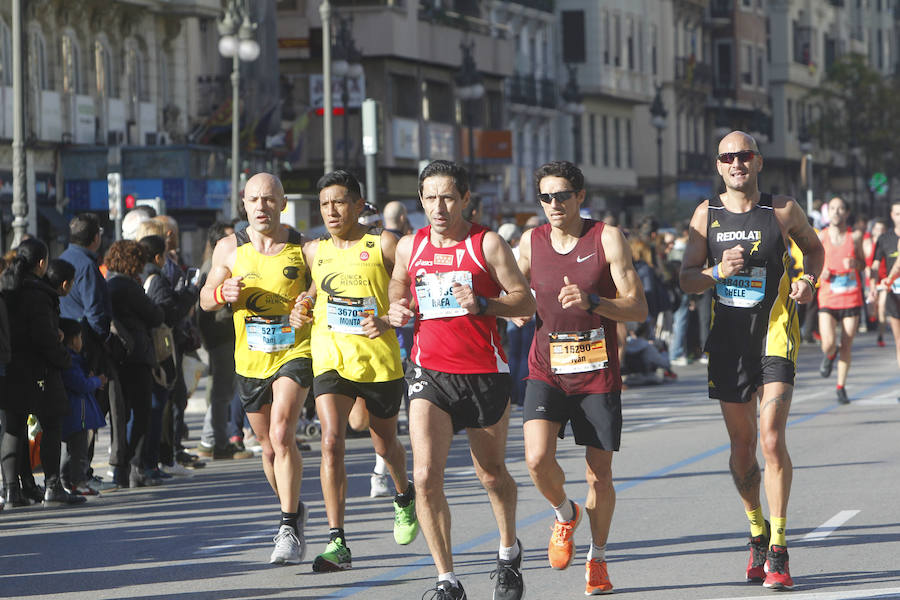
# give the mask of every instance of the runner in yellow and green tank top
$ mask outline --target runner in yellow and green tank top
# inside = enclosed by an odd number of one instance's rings
[[[323,176],[318,183],[321,216],[329,234],[329,238],[310,242],[305,250],[310,262],[316,298],[313,314],[312,345],[316,408],[321,423],[323,440],[320,478],[329,528],[329,540],[324,551],[314,559],[313,570],[317,572],[351,569],[351,554],[344,530],[347,478],[344,460],[346,430],[354,405],[364,403],[367,412],[374,449],[387,465],[397,492],[394,501],[394,540],[404,546],[414,541],[419,529],[415,508],[415,490],[407,475],[405,451],[397,436],[397,420],[405,389],[397,337],[387,318],[388,304],[388,286],[393,268],[397,237],[387,232],[374,233],[358,222],[364,203],[358,181],[348,172],[336,171]],[[303,307],[297,303],[290,322],[300,326]]]
[[[403,378],[397,335],[391,328],[372,340],[364,333],[362,323],[367,316],[381,316],[387,314],[388,304],[387,292],[390,275],[385,266],[381,241],[382,233],[365,233],[362,238],[346,248],[338,248],[332,238],[319,241],[311,269],[317,292],[317,300],[314,311],[312,350],[315,357],[313,372],[316,377],[330,370],[337,371],[343,378],[362,383],[383,382]]]

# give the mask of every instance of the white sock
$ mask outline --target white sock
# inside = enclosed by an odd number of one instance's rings
[[[439,574],[438,578],[438,582],[445,581],[449,581],[454,587],[458,587],[458,580],[454,573],[455,572],[451,572]]]
[[[558,506],[553,507],[556,514],[556,519],[561,522],[570,521],[574,519],[575,515],[574,507],[569,499],[565,498],[563,502]]]
[[[381,455],[376,454],[376,460],[374,468],[372,473],[379,475],[383,475],[387,473],[387,467],[385,461]]]
[[[600,561],[605,561],[606,544],[599,546],[593,543],[592,542],[588,555],[587,560],[589,561],[593,559]]]
[[[501,545],[498,551],[498,559],[506,561],[512,561],[520,554],[520,550],[518,540],[512,547],[505,547]]]

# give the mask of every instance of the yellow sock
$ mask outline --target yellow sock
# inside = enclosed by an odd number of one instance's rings
[[[745,511],[750,523],[751,533],[751,537],[754,537],[765,534],[765,523],[761,507],[757,507],[751,511]]]
[[[786,546],[786,517],[778,517],[770,516],[771,530],[770,549],[772,545]]]

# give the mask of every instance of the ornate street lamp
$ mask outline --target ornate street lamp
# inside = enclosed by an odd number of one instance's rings
[[[657,131],[658,180],[657,184],[659,197],[660,208],[662,208],[663,202],[663,165],[662,142],[662,134],[667,125],[667,112],[663,104],[661,93],[661,86],[657,85],[656,92],[649,110],[651,117],[651,124]]]
[[[241,61],[254,62],[260,54],[260,47],[254,38],[257,24],[251,21],[247,0],[229,0],[222,18],[217,26],[220,37],[218,44],[219,53],[224,57],[233,59],[231,76],[232,88],[232,134],[231,205],[232,217],[236,218],[239,213],[238,177],[239,171],[239,86]]]
[[[568,72],[568,79],[566,84],[561,93],[564,103],[562,107],[563,112],[572,116],[573,160],[575,164],[582,163],[582,148],[580,132],[580,127],[581,115],[585,112],[585,107],[583,103],[583,97],[578,86],[577,75],[577,65],[568,62],[565,66]]]
[[[474,103],[485,95],[485,90],[481,76],[477,69],[472,51],[474,46],[474,41],[467,44],[461,42],[460,47],[462,51],[462,62],[460,70],[456,77],[455,95],[463,104],[463,109],[468,130],[468,149],[470,185],[474,187],[475,178],[474,174],[475,158],[474,129]]]
[[[342,93],[341,97],[343,112],[343,168],[349,168],[349,97],[348,84],[350,79],[355,79],[363,75],[363,68],[360,62],[362,53],[356,48],[351,29],[352,19],[340,18],[333,51],[334,59],[331,66],[332,75],[342,78]]]

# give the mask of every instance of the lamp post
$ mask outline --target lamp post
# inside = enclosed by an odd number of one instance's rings
[[[667,125],[667,112],[664,107],[661,95],[661,86],[657,85],[656,92],[649,110],[651,117],[651,124],[657,131],[658,182],[657,183],[660,207],[662,209],[663,201],[663,165],[662,142],[662,133]]]
[[[460,47],[462,51],[462,62],[460,70],[456,77],[456,84],[455,95],[463,104],[463,109],[468,130],[468,151],[470,187],[474,187],[475,177],[474,171],[475,163],[474,122],[473,105],[475,101],[483,97],[485,93],[485,89],[475,63],[472,50],[475,42],[470,42],[469,44],[461,43]]]
[[[232,216],[236,218],[239,213],[238,177],[239,173],[239,96],[240,62],[253,62],[260,55],[260,47],[254,38],[257,24],[251,21],[246,0],[229,0],[222,18],[217,25],[220,36],[218,47],[219,52],[223,57],[232,58],[232,71],[231,75],[232,89],[232,142],[231,197],[230,201]]]
[[[360,63],[361,53],[356,47],[352,34],[351,27],[352,19],[340,18],[334,46],[334,60],[331,66],[332,74],[342,78],[342,92],[341,96],[343,112],[343,168],[349,168],[349,98],[348,83],[351,78],[356,79],[364,72]]]
[[[851,170],[853,197],[853,206],[854,210],[859,209],[859,203],[857,182],[858,170],[858,158],[862,151],[856,135],[855,130],[851,130],[850,138],[848,143],[849,157],[851,164]]]
[[[13,136],[12,151],[13,187],[12,212],[14,216],[13,225],[13,238],[10,248],[17,247],[24,238],[26,232],[28,207],[26,196],[26,174],[24,140],[24,96],[25,84],[24,80],[22,43],[24,11],[24,0],[12,0],[12,57],[13,111]]]
[[[575,164],[582,163],[582,148],[580,132],[580,117],[584,113],[585,109],[583,102],[583,97],[578,86],[577,75],[577,66],[568,62],[565,66],[568,72],[568,79],[566,84],[561,93],[564,103],[562,107],[564,112],[572,116],[573,161]]]
[[[804,118],[801,122],[798,134],[799,149],[803,155],[801,165],[801,169],[806,187],[806,193],[807,215],[812,214],[813,208],[813,156],[811,152],[812,147],[811,138]]]

